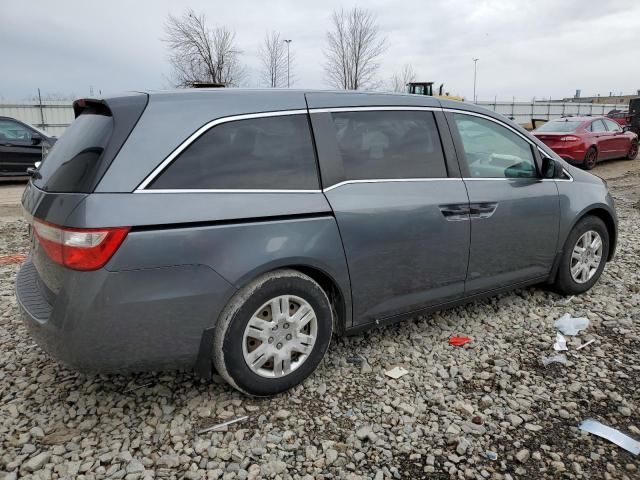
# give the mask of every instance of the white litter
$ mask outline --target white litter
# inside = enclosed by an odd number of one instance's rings
[[[244,416],[234,419],[203,429],[197,431],[197,434],[201,434],[210,432],[211,431],[215,431],[220,430],[230,425],[247,420],[250,417],[246,416]]]
[[[584,317],[573,318],[570,314],[566,314],[554,322],[554,326],[564,335],[572,336],[576,335],[582,330],[586,329],[589,324],[589,320]]]
[[[592,339],[590,340],[576,348],[576,350],[580,350],[585,347],[589,345],[594,342],[595,342],[595,339]]]
[[[561,334],[557,333],[556,341],[553,346],[554,350],[557,351],[564,351],[568,350],[565,337]]]
[[[567,364],[567,358],[565,354],[560,354],[552,356],[540,358],[540,360],[543,366],[546,367],[551,364],[554,363],[559,363],[563,365]]]
[[[398,379],[403,376],[409,373],[406,369],[402,367],[397,366],[393,368],[384,372],[389,377],[394,379]]]
[[[640,442],[613,428],[607,426],[593,419],[586,419],[580,425],[580,429],[589,433],[599,436],[608,440],[634,455],[640,454]]]

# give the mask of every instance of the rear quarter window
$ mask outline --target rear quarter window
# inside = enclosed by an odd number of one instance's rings
[[[302,114],[239,120],[220,124],[205,132],[190,145],[147,187],[153,189],[286,189],[296,190],[319,189],[316,161],[307,115]]]

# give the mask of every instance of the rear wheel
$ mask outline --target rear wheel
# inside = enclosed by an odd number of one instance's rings
[[[609,252],[609,236],[607,228],[602,220],[594,216],[587,216],[578,222],[569,235],[565,243],[554,287],[561,293],[571,295],[579,294],[587,291],[597,282],[604,268]]]
[[[583,166],[585,170],[590,170],[594,168],[597,162],[597,151],[595,147],[590,147],[587,151],[584,159]]]
[[[282,392],[300,383],[315,370],[322,359],[330,343],[333,325],[333,315],[331,305],[324,291],[313,279],[297,271],[286,269],[265,274],[237,292],[219,318],[214,337],[214,364],[220,375],[238,390],[253,396],[271,396]]]
[[[635,159],[638,153],[638,140],[633,140],[631,143],[627,156],[627,160],[631,160]]]

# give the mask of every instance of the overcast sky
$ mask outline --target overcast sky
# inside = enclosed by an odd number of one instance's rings
[[[473,90],[473,58],[478,57],[478,99],[520,99],[571,96],[580,88],[583,96],[613,92],[635,93],[640,87],[640,62],[637,55],[640,42],[640,0],[411,0],[393,1],[371,0],[364,2],[259,0],[203,1],[178,2],[166,0],[128,2],[124,0],[96,1],[53,0],[0,1],[0,99],[9,100],[25,99],[35,95],[39,86],[44,94],[87,96],[92,85],[95,93],[167,88],[169,72],[166,48],[162,41],[164,23],[168,14],[180,15],[188,5],[207,16],[211,25],[225,25],[236,31],[238,45],[243,51],[242,59],[249,73],[247,87],[260,87],[257,52],[266,31],[275,30],[293,41],[295,86],[302,88],[327,88],[323,51],[333,9],[365,6],[376,13],[381,32],[387,39],[387,49],[381,58],[380,80],[385,82],[406,63],[412,64],[419,80],[444,83],[448,92],[471,98]]]

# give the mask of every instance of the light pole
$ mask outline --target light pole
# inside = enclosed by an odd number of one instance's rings
[[[477,103],[476,89],[477,69],[477,63],[479,59],[480,58],[473,58],[474,64],[474,82],[473,91],[474,103]]]
[[[285,40],[283,41],[287,43],[287,88],[290,88],[290,43],[293,41],[290,39],[283,39]]]

